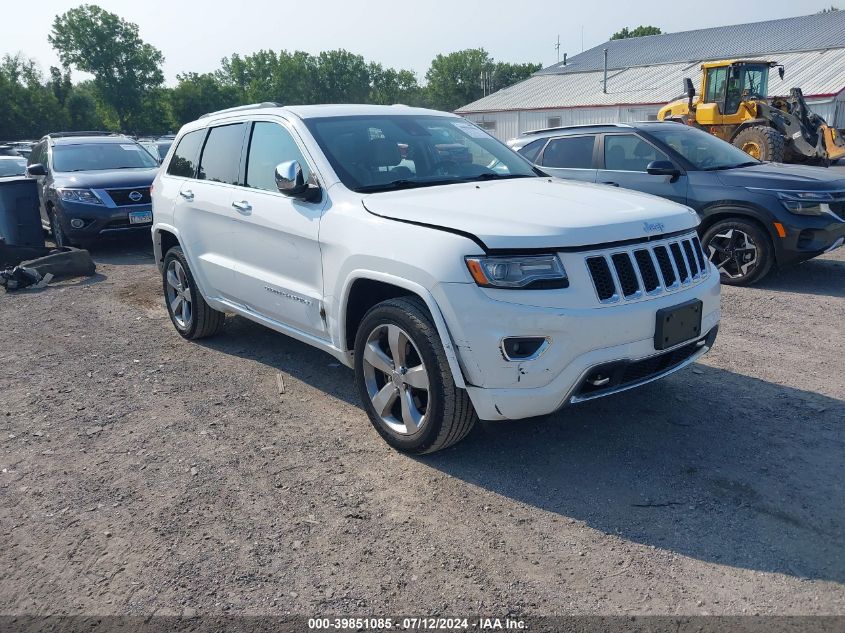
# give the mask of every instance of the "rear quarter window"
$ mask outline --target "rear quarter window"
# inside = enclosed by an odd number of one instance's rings
[[[204,139],[207,130],[203,129],[190,132],[183,136],[178,145],[168,166],[167,171],[169,175],[191,178],[195,177],[200,147]]]

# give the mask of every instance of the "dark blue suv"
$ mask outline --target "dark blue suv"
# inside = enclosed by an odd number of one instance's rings
[[[723,283],[738,285],[751,284],[763,278],[773,266],[784,266],[806,260],[845,244],[845,174],[826,168],[759,162],[732,145],[696,128],[673,122],[646,122],[630,124],[595,125],[551,129],[526,134],[509,142],[510,146],[550,175],[627,188],[664,197],[689,206],[697,211],[701,219],[699,230],[704,249],[720,273]]]
[[[42,224],[52,232],[57,245],[65,246],[87,245],[99,238],[149,230],[152,223],[150,188],[159,164],[139,144],[129,137],[106,133],[80,132],[76,133],[56,133],[45,136],[35,145],[29,159],[28,174],[38,179]]]

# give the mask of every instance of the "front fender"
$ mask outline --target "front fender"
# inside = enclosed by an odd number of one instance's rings
[[[428,308],[443,345],[444,350],[456,385],[460,388],[466,388],[466,384],[456,351],[454,343],[439,306],[431,292],[420,284],[406,279],[378,271],[357,269],[351,272],[344,282],[340,300],[340,306],[337,325],[339,334],[339,340],[346,355],[348,364],[352,367],[352,358],[350,350],[346,349],[345,341],[347,340],[346,323],[348,301],[353,284],[357,281],[363,279],[382,282],[407,290],[422,299]]]

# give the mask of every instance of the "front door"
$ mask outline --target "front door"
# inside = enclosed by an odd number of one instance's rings
[[[313,181],[314,174],[291,132],[281,120],[255,121],[251,126],[243,186],[237,187],[233,202],[237,214],[231,237],[232,253],[236,261],[235,280],[243,304],[262,315],[306,333],[324,338],[328,336],[321,314],[323,284],[319,232],[320,219],[326,203],[325,199],[312,202],[292,198],[278,192],[275,180],[275,168],[279,163],[298,160],[307,181]]]
[[[635,134],[606,134],[603,139],[603,168],[598,170],[597,182],[626,188],[663,197],[686,205],[688,180],[685,174],[673,177],[665,175],[652,175],[647,172],[647,165],[655,160],[673,162],[666,154]]]

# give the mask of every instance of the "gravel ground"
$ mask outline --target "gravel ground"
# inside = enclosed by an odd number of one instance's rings
[[[225,334],[199,344],[182,341],[165,316],[156,269],[144,243],[121,242],[97,249],[98,277],[52,285],[43,291],[0,296],[0,534],[0,614],[175,614],[208,613],[373,615],[492,614],[845,614],[845,341],[845,249],[777,275],[755,288],[724,290],[724,321],[715,351],[697,364],[657,384],[531,421],[479,424],[466,441],[438,455],[416,459],[394,452],[379,439],[356,400],[351,372],[320,352],[240,318],[229,318]]]

